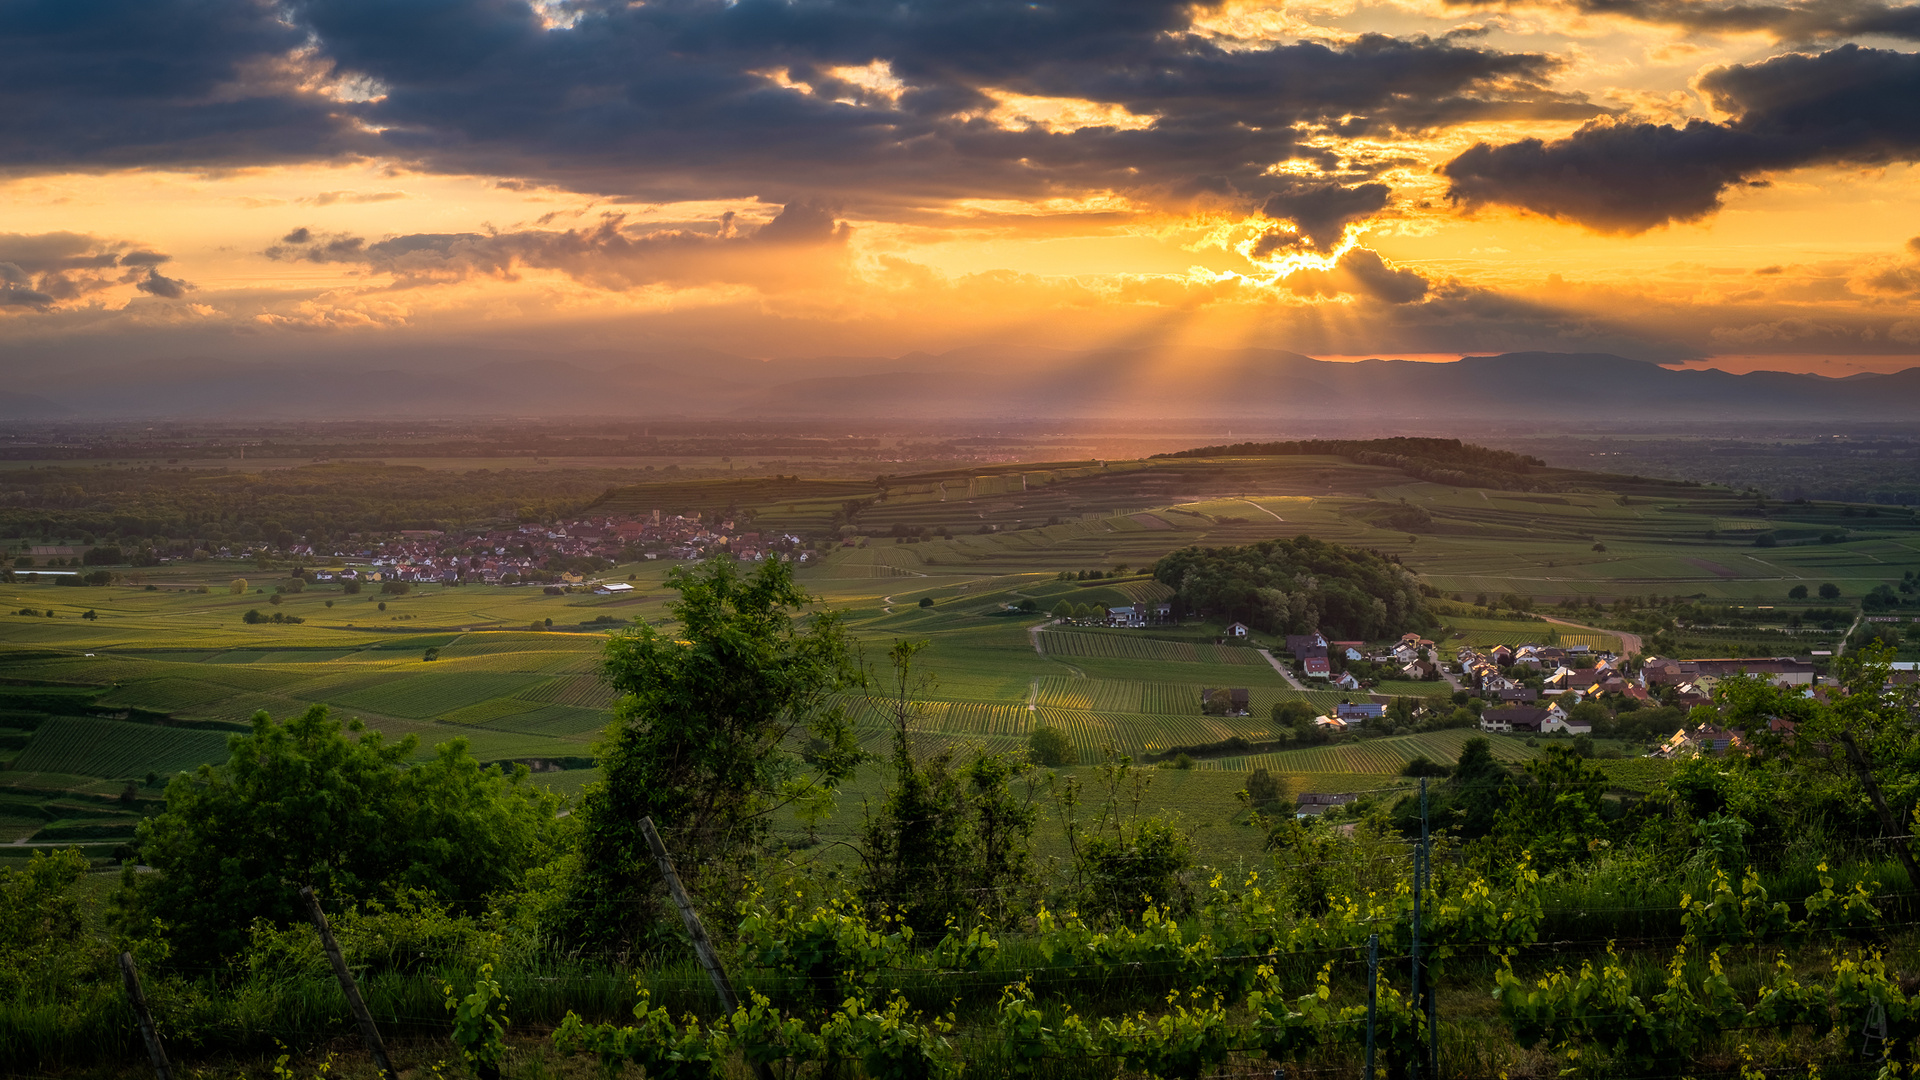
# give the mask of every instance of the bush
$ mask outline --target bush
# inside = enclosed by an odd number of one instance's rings
[[[297,890],[310,885],[334,911],[377,900],[390,902],[414,889],[443,901],[473,902],[518,885],[521,875],[556,847],[566,819],[555,819],[558,799],[528,783],[524,766],[507,775],[497,766],[483,769],[468,753],[464,738],[442,744],[431,762],[412,763],[419,742],[414,735],[390,744],[355,720],[344,727],[319,704],[283,723],[257,712],[249,734],[232,738],[229,761],[178,777],[167,787],[165,811],[140,825],[138,858],[159,872],[124,877],[119,898],[132,926],[158,917],[170,928],[176,949],[189,963],[235,954],[247,945],[255,919],[281,929],[305,920]]]
[[[1450,776],[1453,770],[1450,766],[1433,761],[1422,755],[1406,763],[1400,771],[1400,775],[1415,778],[1423,777],[1444,778]]]
[[[929,608],[935,605],[932,596],[924,596],[918,601],[918,606],[922,608]]]
[[[380,592],[383,594],[399,596],[408,594],[411,590],[411,583],[403,581],[390,580],[381,582]]]
[[[1819,596],[1825,600],[1833,600],[1839,598],[1842,594],[1838,586],[1832,583],[1823,583],[1819,588]]]
[[[245,594],[249,586],[247,580],[243,578],[234,578],[229,584],[230,593],[234,595],[241,595]]]
[[[1036,727],[1029,736],[1029,752],[1034,764],[1046,767],[1062,767],[1077,764],[1077,752],[1066,734],[1055,727],[1043,725]]]
[[[349,595],[356,595],[360,593],[362,589],[362,583],[357,579],[349,579],[344,582],[343,589],[344,594]]]
[[[1245,791],[1249,805],[1258,810],[1269,810],[1290,801],[1290,796],[1285,783],[1264,768],[1257,768],[1249,775]]]
[[[1788,598],[1796,600],[1805,600],[1808,596],[1808,588],[1804,585],[1796,585],[1788,591]]]

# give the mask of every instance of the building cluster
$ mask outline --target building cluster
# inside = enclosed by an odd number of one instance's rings
[[[1558,647],[1530,643],[1517,646],[1499,645],[1484,649],[1464,646],[1456,652],[1463,687],[1487,702],[1508,705],[1533,705],[1541,696],[1558,697],[1569,695],[1562,703],[1569,705],[1597,695],[1621,694],[1649,701],[1647,691],[1624,672],[1615,654],[1595,651],[1586,646]],[[1537,675],[1542,683],[1537,690],[1526,681]]]
[[[1681,660],[1656,658],[1643,662],[1639,675],[1639,684],[1647,693],[1657,693],[1666,687],[1673,687],[1675,703],[1684,707],[1711,703],[1713,687],[1722,679],[1739,676],[1762,678],[1778,686],[1811,688],[1816,680],[1816,669],[1811,661],[1785,657]]]
[[[584,579],[582,569],[594,559],[609,564],[640,559],[698,559],[723,552],[750,562],[781,554],[804,562],[810,557],[799,537],[737,528],[734,521],[703,522],[699,518],[655,512],[647,519],[603,515],[559,523],[495,527],[463,534],[436,530],[403,531],[392,539],[353,551],[316,552],[305,546],[288,549],[287,555],[315,559],[352,559],[369,564],[371,571],[346,571],[344,576],[417,582],[508,584],[549,581],[577,582]],[[316,580],[331,580],[332,575],[324,571],[314,574]]]
[[[1417,680],[1438,676],[1428,659],[1434,643],[1415,633],[1406,634],[1390,648],[1368,652],[1363,642],[1330,640],[1316,630],[1311,633],[1285,636],[1285,648],[1299,663],[1304,677],[1327,680],[1330,686],[1347,690],[1361,689],[1361,683],[1348,671],[1335,672],[1334,658],[1349,663],[1363,661],[1399,667],[1408,678]]]
[[[1139,603],[1131,605],[1105,607],[1104,626],[1115,628],[1141,628],[1154,625],[1166,625],[1175,622],[1170,602],[1163,601],[1154,603]]]

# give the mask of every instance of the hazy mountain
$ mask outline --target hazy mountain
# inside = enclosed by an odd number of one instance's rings
[[[1020,417],[1089,417],[1472,420],[1910,420],[1920,415],[1920,367],[1872,378],[1682,370],[1608,354],[1530,352],[1468,357],[1446,364],[1379,359],[1337,364],[1286,351],[1140,348],[1075,352],[1016,346],[980,346],[938,354],[829,356],[760,360],[700,349],[623,352],[612,349],[549,355],[530,350],[436,350],[344,358],[292,357],[275,363],[187,357],[96,365],[83,372],[15,379],[17,390],[0,394],[0,416],[18,419],[148,417],[218,418],[511,416]]]

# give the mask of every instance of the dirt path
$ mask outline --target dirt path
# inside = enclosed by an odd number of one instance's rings
[[[1272,654],[1267,648],[1261,648],[1257,650],[1292,689],[1303,692],[1308,692],[1309,688],[1298,682],[1290,672]]]
[[[1844,655],[1847,641],[1858,628],[1864,618],[1864,610],[1856,613],[1856,618],[1835,646],[1833,655],[1837,658]]]
[[[1641,655],[1642,650],[1642,638],[1638,635],[1622,631],[1613,631],[1592,627],[1553,617],[1541,616],[1547,622],[1606,636],[1613,636],[1620,639],[1623,654]]]
[[[1053,619],[1028,628],[1031,643],[1037,655],[1046,658],[1046,654],[1040,642],[1039,634],[1048,626],[1053,624]]]
[[[1243,499],[1238,501],[1242,501],[1279,521],[1284,522],[1286,519],[1269,509],[1249,499]]]

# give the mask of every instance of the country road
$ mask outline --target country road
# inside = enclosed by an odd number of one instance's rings
[[[1280,675],[1292,689],[1306,693],[1310,689],[1298,682],[1290,672],[1265,648],[1256,649]]]

